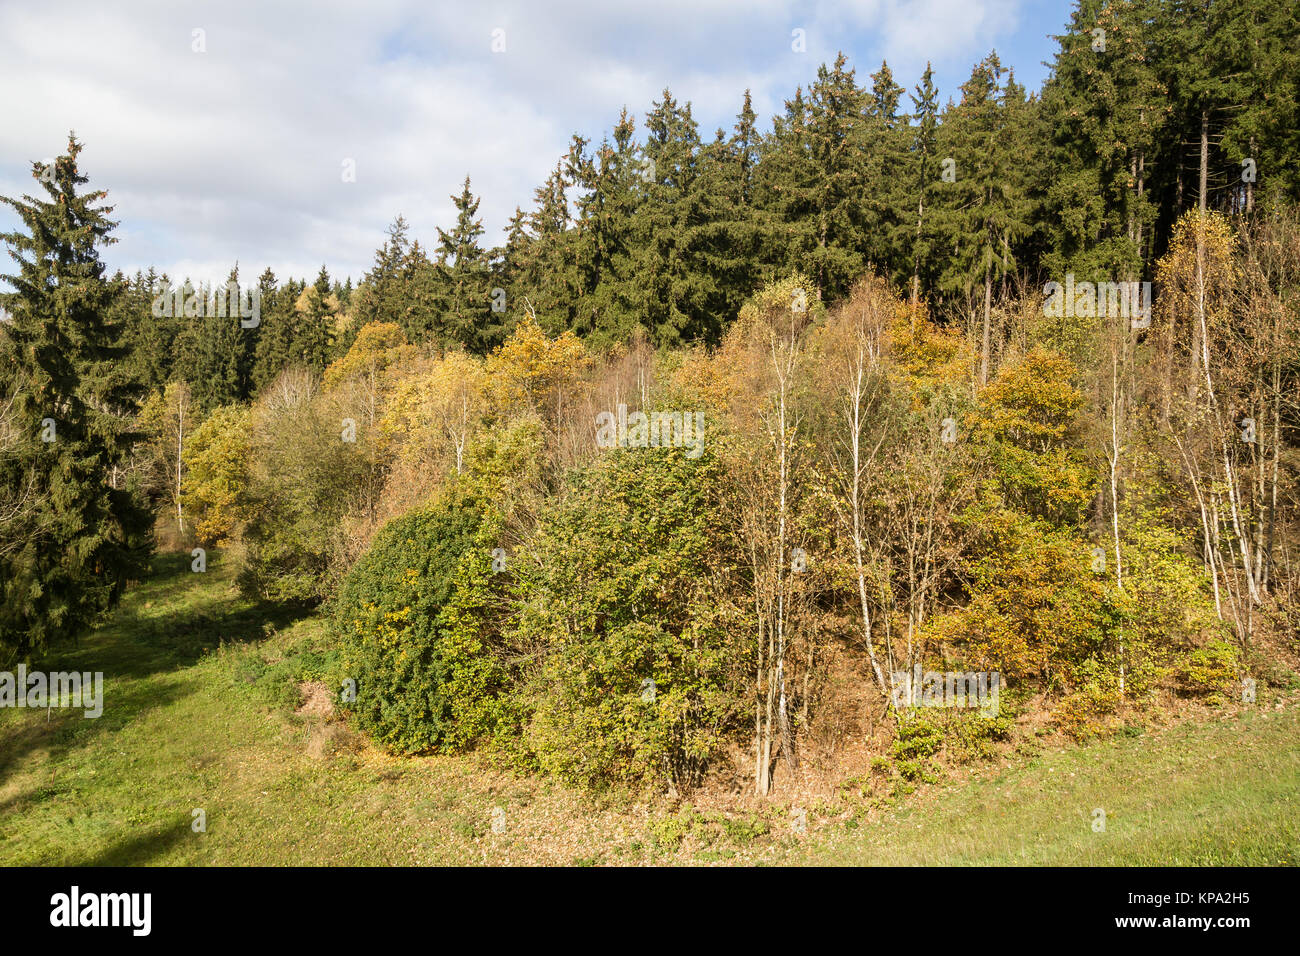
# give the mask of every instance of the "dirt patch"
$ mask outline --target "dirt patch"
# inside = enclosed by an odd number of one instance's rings
[[[347,753],[355,753],[362,748],[362,739],[348,727],[336,710],[330,688],[322,682],[303,682],[298,685],[300,703],[294,713],[304,719],[307,731],[306,752],[309,757],[320,760]]]
[[[325,723],[313,722],[309,734],[306,750],[308,756],[314,759],[324,759],[339,754],[356,752],[360,747],[360,739],[342,723]]]
[[[335,709],[330,689],[322,682],[304,682],[297,685],[301,704],[294,710],[297,715],[319,717],[325,720],[331,719],[335,713]]]

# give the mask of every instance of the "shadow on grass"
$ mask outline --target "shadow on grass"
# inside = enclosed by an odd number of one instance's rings
[[[92,737],[121,729],[149,708],[170,704],[191,692],[190,681],[177,672],[197,662],[206,653],[224,644],[241,644],[259,640],[311,613],[308,607],[245,599],[233,588],[231,572],[220,569],[218,553],[209,552],[210,571],[200,574],[191,570],[189,553],[163,553],[154,557],[149,578],[132,588],[104,625],[74,645],[62,647],[29,666],[28,671],[103,672],[103,715],[94,719],[85,718],[83,709],[22,712],[0,724],[0,779],[36,749],[49,748],[53,762],[89,742]]]
[[[52,763],[57,763],[67,754],[88,744],[92,738],[122,729],[149,708],[170,704],[184,697],[190,690],[185,680],[178,678],[163,678],[144,684],[138,683],[125,688],[114,686],[113,675],[106,673],[103,694],[103,714],[97,718],[85,718],[83,709],[69,708],[49,710],[19,711],[0,728],[0,780],[6,779],[11,769],[33,752],[48,748]]]
[[[185,839],[193,835],[189,826],[184,823],[157,826],[147,831],[114,844],[92,858],[83,861],[69,860],[65,865],[91,867],[128,866],[146,865]]]
[[[73,669],[110,672],[118,676],[138,678],[191,665],[220,645],[258,640],[312,613],[310,607],[244,598],[234,589],[232,574],[210,568],[221,560],[218,552],[209,552],[210,570],[201,574],[191,570],[189,553],[158,554],[153,560],[149,579],[130,592],[105,625],[82,640],[79,645],[64,650],[56,657],[52,655],[42,666],[46,670]]]

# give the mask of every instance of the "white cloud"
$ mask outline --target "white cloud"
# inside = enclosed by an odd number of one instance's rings
[[[470,173],[490,242],[497,242],[515,204],[525,208],[575,131],[598,139],[626,104],[639,122],[665,86],[692,104],[703,135],[732,126],[746,86],[764,119],[843,46],[863,78],[887,55],[901,83],[910,85],[927,58],[972,62],[1014,24],[1019,0],[937,0],[786,4],[770,0],[673,0],[628,4],[586,2],[423,5],[385,0],[355,6],[331,0],[280,7],[244,0],[216,4],[136,3],[127,12],[88,0],[57,5],[11,4],[0,9],[0,175],[0,194],[32,192],[27,163],[61,151],[69,127],[87,144],[82,163],[96,187],[109,188],[121,241],[105,254],[111,266],[132,270],[154,264],[172,274],[219,282],[237,259],[246,275],[269,265],[281,276],[313,277],[324,261],[334,274],[361,277],[393,216],[405,214],[415,236],[430,246],[452,218],[450,196]],[[807,29],[808,53],[790,51],[790,30]],[[505,29],[506,53],[491,53],[492,29]],[[341,182],[343,159],[356,160],[356,183]],[[193,30],[204,29],[205,53],[192,52]],[[12,216],[0,212],[0,229],[12,225]]]

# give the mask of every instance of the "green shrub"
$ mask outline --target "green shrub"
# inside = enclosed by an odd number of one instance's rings
[[[912,782],[933,782],[937,778],[930,771],[925,760],[919,759],[899,759],[896,763],[900,775],[904,780]]]
[[[464,748],[492,729],[496,698],[505,683],[505,668],[491,650],[484,608],[491,604],[491,594],[505,586],[504,575],[493,575],[491,554],[498,522],[494,515],[461,486],[454,486],[435,505],[391,522],[378,534],[369,552],[349,571],[330,609],[332,628],[342,644],[345,671],[357,682],[356,701],[342,703],[355,714],[359,727],[393,752],[411,753]]]
[[[366,429],[359,429],[356,442],[342,441],[339,423],[346,412],[322,399],[305,399],[282,406],[267,403],[253,410],[246,497],[237,510],[246,517],[240,534],[246,552],[237,583],[246,595],[284,602],[317,604],[329,595],[334,582],[330,571],[342,539],[341,524],[343,517],[376,478],[376,465]]]
[[[1185,687],[1192,693],[1206,695],[1212,700],[1221,702],[1223,693],[1230,682],[1236,680],[1238,665],[1238,655],[1234,648],[1222,640],[1215,639],[1203,647],[1192,651],[1188,656],[1181,673]]]
[[[719,511],[724,477],[711,454],[691,460],[678,448],[614,450],[591,470],[577,477],[570,495],[543,517],[519,577],[520,622],[515,642],[535,650],[541,662],[532,698],[535,707],[526,738],[541,767],[575,784],[596,790],[609,785],[657,782],[685,790],[695,786],[743,712],[734,687],[746,669],[727,604],[719,603],[726,590],[728,526]]]
[[[1075,671],[1075,687],[1059,701],[1052,719],[1065,733],[1078,740],[1086,739],[1098,733],[1114,713],[1119,702],[1118,671],[1109,664],[1092,656],[1078,665]]]
[[[929,759],[942,749],[944,736],[941,729],[917,717],[907,716],[900,721],[897,737],[891,746],[891,754],[900,776],[907,781],[933,782],[934,778],[929,769]]]
[[[906,718],[900,722],[898,736],[892,745],[891,752],[897,760],[906,760],[929,757],[939,752],[943,743],[943,733],[938,727],[916,718]]]
[[[652,844],[661,850],[671,851],[677,849],[696,823],[698,818],[693,808],[684,807],[675,814],[651,820],[647,827]]]
[[[995,754],[993,742],[1008,740],[1015,720],[1005,712],[991,717],[980,714],[965,714],[955,715],[948,728],[950,737],[954,739],[958,756],[964,759],[987,759]]]

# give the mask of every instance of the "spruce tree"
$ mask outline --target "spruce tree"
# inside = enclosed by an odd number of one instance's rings
[[[67,151],[49,167],[36,163],[32,170],[46,197],[1,198],[21,219],[22,229],[2,235],[19,270],[3,279],[14,289],[0,298],[11,319],[0,325],[0,382],[12,402],[0,452],[0,665],[37,654],[59,638],[74,638],[117,602],[128,581],[143,575],[150,550],[150,515],[119,478],[132,444],[139,438],[128,427],[142,390],[112,372],[124,360],[123,323],[113,315],[124,285],[106,279],[98,248],[112,242],[111,206],[101,205],[105,191],[79,191],[89,181],[77,168],[82,145],[70,134]]]
[[[476,218],[480,201],[471,191],[470,177],[466,176],[461,193],[451,197],[457,214],[456,223],[450,231],[437,228],[439,240],[435,262],[437,319],[442,344],[459,343],[471,351],[483,353],[499,340],[500,313],[491,312],[489,257],[479,242],[484,234],[481,220]]]
[[[292,308],[296,293],[291,279],[284,287],[280,287],[274,273],[268,267],[259,278],[259,287],[262,293],[260,322],[258,326],[252,380],[253,394],[259,393],[271,383],[291,360],[292,346],[297,330],[297,312]]]
[[[252,392],[257,343],[253,329],[244,327],[240,309],[241,295],[236,265],[219,291],[203,287],[195,291],[198,315],[185,315],[177,341],[178,358],[174,371],[174,378],[190,383],[198,410],[205,415],[218,407],[246,400]],[[189,291],[192,287],[187,281],[184,301],[189,302]]]
[[[710,280],[702,321],[695,336],[710,345],[716,342],[760,283],[763,246],[763,220],[760,212],[747,198],[752,192],[752,166],[756,162],[757,146],[751,146],[753,110],[746,104],[738,118],[736,129],[729,139],[721,129],[716,131],[714,140],[699,149],[699,172],[694,192],[700,211],[694,235],[694,267]]]
[[[576,187],[576,225],[572,244],[578,291],[571,327],[581,333],[598,332],[603,338],[625,338],[636,324],[643,324],[641,293],[633,277],[637,219],[645,200],[645,194],[655,179],[652,157],[638,157],[634,139],[635,125],[625,109],[613,131],[613,142],[603,140],[594,157],[586,152],[587,140],[574,136],[567,165],[573,183]]]
[[[326,268],[323,264],[316,280],[306,292],[305,310],[299,323],[298,334],[293,345],[293,352],[296,359],[317,375],[322,373],[328,361],[334,342],[334,313],[330,300],[332,293],[330,279]]]
[[[644,183],[644,199],[636,214],[632,287],[635,291],[636,317],[655,343],[667,345],[717,337],[716,316],[710,308],[716,297],[716,284],[703,255],[703,234],[718,217],[702,187],[699,133],[688,104],[679,105],[666,88],[646,120],[647,138],[644,150],[654,176]]]
[[[429,337],[432,318],[425,312],[411,308],[409,285],[418,268],[411,258],[411,247],[407,238],[408,224],[400,214],[387,229],[388,238],[376,252],[373,266],[366,274],[356,292],[355,326],[359,329],[373,322],[392,322],[401,325],[409,341],[416,342],[424,341]]]
[[[927,67],[910,98],[913,104],[909,166],[905,179],[911,190],[908,200],[908,218],[904,224],[911,240],[909,244],[911,265],[910,301],[914,307],[919,299],[923,282],[929,290],[933,277],[931,230],[926,230],[927,193],[938,167],[938,161],[935,155],[939,112],[938,91],[934,84],[931,64],[927,61]]]
[[[904,117],[899,114],[899,104],[904,89],[897,84],[887,63],[882,61],[880,70],[871,75],[872,85],[867,101],[864,150],[864,178],[863,197],[868,224],[859,246],[873,272],[903,282],[911,272],[910,212],[909,208],[908,157],[911,135]]]
[[[118,304],[121,318],[125,325],[124,338],[128,354],[126,361],[134,378],[148,390],[159,390],[170,380],[176,359],[176,344],[183,320],[169,315],[154,316],[153,304],[158,297],[168,292],[169,279],[151,267],[146,273],[137,272]]]
[[[1154,5],[1146,0],[1118,0],[1104,6],[1088,2],[1075,9],[1068,32],[1058,37],[1061,48],[1043,94],[1043,106],[1050,131],[1048,189],[1049,249],[1045,259],[1046,273],[1062,281],[1065,272],[1076,272],[1081,280],[1139,279],[1149,259],[1156,212],[1149,181],[1150,171],[1160,165],[1155,143],[1165,119],[1167,90],[1156,72],[1159,50],[1151,25]]]
[[[581,292],[581,279],[578,267],[577,231],[574,227],[566,189],[574,184],[563,157],[542,185],[534,191],[535,207],[526,217],[530,243],[522,265],[520,281],[524,295],[522,309],[533,311],[542,327],[553,333],[574,327],[576,304]]]
[[[757,168],[762,152],[763,138],[757,129],[750,91],[746,90],[732,135],[725,148],[718,143],[703,152],[701,193],[715,197],[720,222],[713,229],[714,239],[708,240],[717,260],[712,267],[719,283],[719,294],[723,302],[719,315],[728,324],[737,316],[742,305],[760,286],[764,260],[771,228],[768,216],[755,202]],[[716,333],[724,331],[726,326],[719,324]]]
[[[830,68],[823,63],[805,101],[802,89],[786,105],[785,116],[777,117],[760,166],[762,203],[776,218],[774,241],[782,250],[780,269],[802,273],[813,279],[823,300],[842,297],[865,269],[863,246],[870,221],[864,200],[867,127],[866,93],[856,83],[854,70],[848,69],[846,57],[841,53]]]
[[[762,138],[756,127],[757,116],[752,106],[751,90],[746,89],[741,110],[737,115],[731,146],[736,163],[740,203],[749,207],[753,201],[755,167],[759,161]]]
[[[991,309],[994,284],[1017,264],[1015,246],[1030,232],[1032,215],[1024,142],[1011,118],[1024,119],[1024,90],[1010,78],[1004,90],[1000,81],[1005,71],[994,53],[976,66],[962,88],[962,100],[946,111],[939,132],[939,150],[956,174],[953,182],[943,181],[935,224],[943,233],[943,253],[949,262],[940,279],[946,290],[965,298],[980,328],[980,384],[988,382],[992,347]]]

